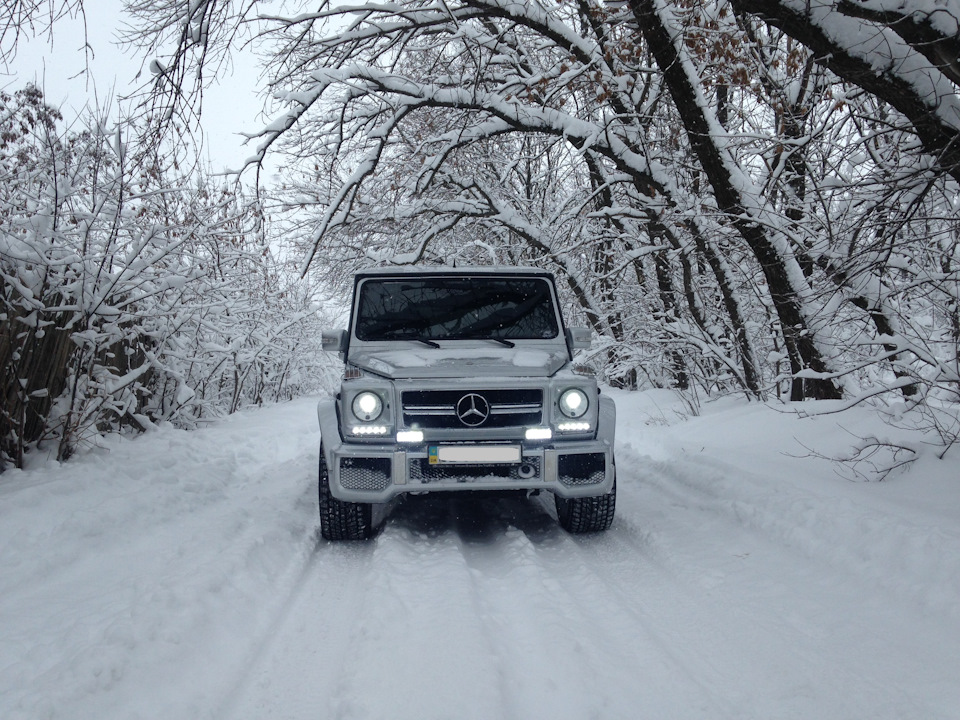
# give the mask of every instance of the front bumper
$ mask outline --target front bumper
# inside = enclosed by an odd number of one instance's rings
[[[521,459],[520,463],[452,465],[431,463],[427,446],[403,446],[390,442],[379,444],[343,442],[337,429],[336,413],[333,407],[322,404],[318,409],[332,496],[343,501],[370,503],[385,503],[403,493],[485,490],[546,490],[565,498],[602,495],[611,491],[615,477],[612,421],[607,433],[602,422],[596,439],[578,440],[555,440],[549,444],[521,443]]]

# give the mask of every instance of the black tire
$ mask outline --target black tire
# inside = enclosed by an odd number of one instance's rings
[[[605,531],[611,526],[614,518],[616,503],[616,479],[609,493],[603,495],[578,498],[564,498],[555,495],[555,504],[560,526],[568,532],[575,534]]]
[[[319,465],[319,510],[321,526],[321,534],[324,539],[334,541],[368,539],[372,533],[372,505],[368,503],[357,503],[338,500],[330,494],[329,474],[323,450],[321,447]]]

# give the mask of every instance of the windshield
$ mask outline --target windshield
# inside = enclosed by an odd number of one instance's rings
[[[413,279],[368,279],[361,285],[355,329],[357,338],[364,341],[405,340],[473,339],[478,338],[499,340],[534,339],[550,339],[559,336],[558,321],[548,281],[543,278],[515,277],[437,277]]]

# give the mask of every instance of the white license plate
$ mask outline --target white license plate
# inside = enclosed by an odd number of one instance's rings
[[[464,464],[513,464],[521,462],[521,447],[516,445],[441,445],[429,447],[429,464],[459,463]]]

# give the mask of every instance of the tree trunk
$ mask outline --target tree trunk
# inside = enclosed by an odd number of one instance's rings
[[[655,6],[655,0],[630,0],[629,4],[642,34],[663,74],[665,83],[680,115],[690,143],[711,185],[717,203],[754,254],[764,274],[772,301],[778,315],[794,374],[804,370],[826,374],[827,367],[804,317],[800,295],[792,283],[787,261],[780,255],[763,225],[751,216],[736,184],[728,163],[732,162],[718,145],[705,110],[700,101],[701,96],[687,72],[682,58]],[[790,399],[835,399],[841,397],[841,391],[831,380],[822,378],[795,378]]]

